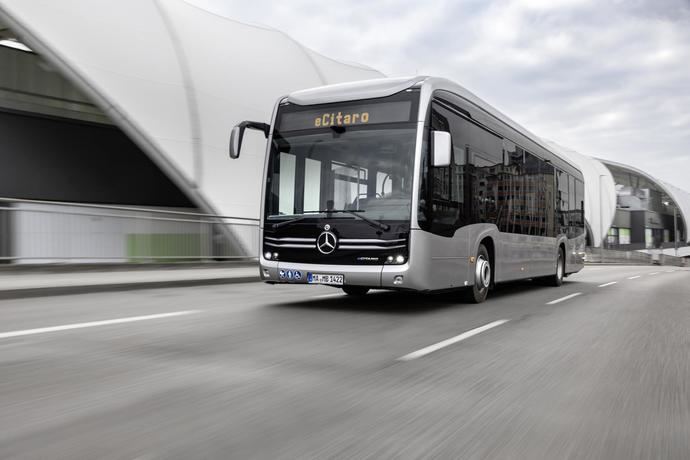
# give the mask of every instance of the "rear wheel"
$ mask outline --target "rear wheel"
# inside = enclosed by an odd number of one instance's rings
[[[563,248],[559,248],[558,254],[556,262],[556,270],[554,275],[550,276],[545,279],[546,283],[551,286],[557,287],[562,285],[565,272],[565,257],[564,253]]]
[[[489,255],[488,251],[482,243],[478,249],[475,265],[474,276],[474,283],[471,289],[468,293],[469,301],[476,303],[480,303],[486,300],[492,280],[492,273]]]
[[[358,286],[343,286],[342,289],[343,290],[345,294],[352,296],[362,296],[366,294],[369,290],[369,288]]]

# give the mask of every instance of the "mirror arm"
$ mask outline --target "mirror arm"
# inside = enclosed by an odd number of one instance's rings
[[[268,138],[270,130],[270,125],[261,122],[247,121],[242,121],[238,126],[243,129],[246,128],[262,131],[264,134],[265,138]]]
[[[268,138],[270,130],[270,125],[261,122],[249,121],[243,121],[233,127],[230,138],[229,153],[230,158],[234,159],[239,158],[241,148],[245,130],[250,129],[261,131],[267,140]]]

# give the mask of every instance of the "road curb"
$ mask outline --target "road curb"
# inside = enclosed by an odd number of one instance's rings
[[[175,288],[199,286],[233,284],[256,282],[260,281],[260,276],[245,276],[243,277],[214,278],[204,279],[182,280],[149,281],[106,284],[81,285],[75,286],[56,286],[33,288],[11,289],[0,291],[0,300],[26,298],[41,297],[106,292],[117,292],[146,289],[167,288]]]

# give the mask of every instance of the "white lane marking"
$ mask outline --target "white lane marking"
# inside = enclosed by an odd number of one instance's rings
[[[648,274],[650,275],[648,276],[651,276],[659,274],[659,272],[653,272]]]
[[[627,279],[631,280],[640,278],[642,276],[638,275],[635,275],[637,276],[628,277]]]
[[[312,298],[319,298],[338,297],[343,297],[346,295],[343,293],[333,293],[331,294],[327,294],[312,296]]]
[[[501,325],[509,321],[508,319],[503,319],[501,320],[495,321],[468,331],[456,336],[437,343],[405,355],[397,359],[399,361],[410,361],[424,356],[464,340],[488,330]]]
[[[613,281],[611,282],[605,283],[598,286],[599,287],[606,287],[612,285],[617,284],[617,281]]]
[[[581,292],[578,292],[571,294],[555,300],[548,302],[547,301],[547,305],[551,305],[556,304],[569,299],[573,298],[582,294]]]
[[[13,331],[0,333],[0,339],[22,336],[45,333],[101,326],[149,320],[166,318],[199,313],[199,310],[188,310],[186,311],[181,311],[141,316],[118,318],[114,319],[70,324],[32,329]]]
[[[664,272],[669,273],[671,273],[675,271],[676,270],[667,270]]]

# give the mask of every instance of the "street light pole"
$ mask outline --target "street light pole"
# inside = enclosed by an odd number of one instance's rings
[[[678,237],[677,218],[677,206],[675,202],[674,203],[674,242],[675,256],[678,257]]]
[[[603,201],[603,195],[602,178],[606,176],[600,173],[599,178],[599,215],[600,221],[601,245],[600,249],[601,259],[602,264],[604,260],[604,242],[605,238],[604,231],[603,208],[604,200]]]

